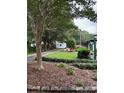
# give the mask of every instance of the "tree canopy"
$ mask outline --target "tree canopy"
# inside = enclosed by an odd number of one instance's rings
[[[28,0],[28,16],[32,24],[32,26],[38,25],[38,23],[41,25],[40,23],[42,22],[46,28],[54,27],[52,25],[56,22],[62,20],[60,21],[64,20],[68,20],[67,21],[76,17],[76,18],[79,17],[83,17],[87,18],[92,21],[96,22],[97,15],[96,14],[94,10],[93,11],[93,6],[96,2],[93,0]]]

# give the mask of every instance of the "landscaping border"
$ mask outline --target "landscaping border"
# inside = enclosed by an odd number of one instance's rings
[[[92,70],[97,69],[97,63],[74,63],[71,65],[81,69],[85,69]]]
[[[49,61],[53,62],[57,62],[70,63],[75,63],[73,62],[77,63],[75,62],[80,63],[91,63],[98,62],[93,60],[87,59],[62,59],[54,58],[42,57],[42,60],[47,62],[47,61],[51,62]]]
[[[66,92],[64,93],[69,92],[76,92],[89,93],[97,93],[97,87],[96,86],[92,86],[80,87],[68,87],[70,88],[64,87],[45,87],[37,86],[27,85],[27,90],[29,91],[33,91],[46,92]]]

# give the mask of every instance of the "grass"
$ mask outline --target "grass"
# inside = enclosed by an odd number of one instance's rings
[[[54,52],[52,53],[47,55],[46,57],[51,58],[66,59],[76,59],[77,57],[77,52]]]

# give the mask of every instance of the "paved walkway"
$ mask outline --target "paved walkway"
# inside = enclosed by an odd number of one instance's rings
[[[27,56],[27,62],[31,62],[34,61],[35,57],[36,57],[36,53],[28,55]],[[42,52],[42,56],[45,56],[56,51],[59,51],[59,49],[53,49],[55,50],[45,51],[47,52]]]

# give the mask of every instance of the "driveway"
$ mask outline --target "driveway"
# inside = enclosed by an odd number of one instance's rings
[[[27,62],[31,62],[34,61],[35,57],[36,57],[36,53],[28,55],[27,56]],[[44,52],[42,52],[42,56],[45,56],[56,51],[60,51],[57,49],[53,50]]]

